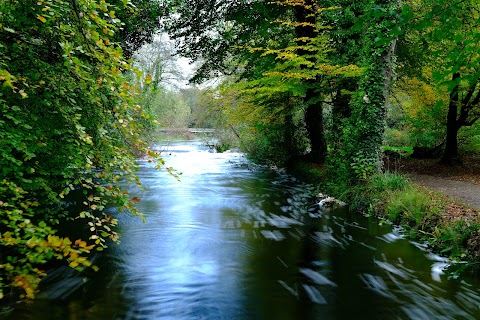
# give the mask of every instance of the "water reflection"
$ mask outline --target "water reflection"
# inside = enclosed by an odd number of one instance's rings
[[[182,173],[180,183],[163,171],[155,171],[150,163],[141,161],[139,174],[147,190],[131,190],[142,199],[140,207],[147,217],[147,224],[121,213],[122,245],[112,248],[104,258],[101,272],[90,276],[86,282],[77,274],[62,269],[51,275],[39,300],[31,304],[18,306],[9,319],[475,319],[480,318],[480,295],[474,279],[455,280],[442,272],[445,261],[404,240],[399,232],[345,210],[333,210],[322,208],[316,203],[311,186],[302,184],[288,176],[261,169],[253,170],[239,154],[212,154],[198,143],[182,143],[163,148],[167,162]]]

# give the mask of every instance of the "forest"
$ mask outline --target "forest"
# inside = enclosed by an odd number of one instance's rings
[[[120,239],[111,207],[142,217],[134,205],[142,199],[128,195],[125,185],[142,183],[135,174],[139,157],[148,157],[161,169],[176,173],[151,147],[159,138],[163,128],[183,129],[189,127],[214,128],[217,133],[216,145],[219,151],[239,147],[253,161],[281,168],[292,168],[308,162],[310,172],[320,172],[331,193],[366,185],[384,171],[385,153],[434,158],[449,166],[462,166],[462,155],[480,151],[480,46],[480,3],[476,0],[325,0],[201,0],[39,0],[35,3],[23,0],[3,0],[0,5],[0,299],[12,293],[33,299],[45,271],[51,264],[64,264],[78,270],[97,268],[88,257]],[[177,57],[187,58],[195,68],[188,87],[175,82],[183,75]],[[71,212],[72,201],[83,206],[83,210]],[[73,222],[78,230],[68,231]]]

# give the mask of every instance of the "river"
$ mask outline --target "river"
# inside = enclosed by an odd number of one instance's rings
[[[121,245],[113,245],[96,262],[102,270],[83,277],[67,269],[53,270],[42,286],[42,291],[36,301],[15,306],[7,319],[57,320],[156,319],[370,319],[480,319],[480,283],[466,274],[458,278],[442,271],[446,264],[444,259],[428,253],[423,246],[403,239],[398,230],[344,209],[331,210],[318,207],[313,188],[286,175],[249,164],[239,153],[211,153],[199,141],[177,143],[162,147],[164,159],[181,173],[179,182],[163,170],[155,170],[153,164],[141,160],[139,175],[146,189],[131,189],[132,194],[141,198],[139,208],[147,217],[146,223],[125,213],[117,213],[120,219]]]

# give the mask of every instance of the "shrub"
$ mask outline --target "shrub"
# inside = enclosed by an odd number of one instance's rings
[[[412,145],[412,140],[409,133],[405,130],[401,130],[392,128],[387,128],[385,132],[385,144],[393,146],[404,147],[406,147]]]

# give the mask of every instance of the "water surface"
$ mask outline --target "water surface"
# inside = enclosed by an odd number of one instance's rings
[[[404,240],[399,232],[353,212],[320,208],[313,194],[313,188],[288,176],[250,165],[241,155],[232,153],[218,154],[210,152],[198,142],[184,142],[162,147],[164,159],[182,173],[180,183],[164,171],[155,170],[152,163],[141,161],[139,174],[146,190],[132,190],[132,194],[141,198],[140,209],[147,217],[146,224],[121,212],[121,246],[112,246],[104,257],[97,259],[102,270],[85,278],[68,269],[55,270],[45,282],[39,299],[29,304],[19,304],[8,319],[103,319],[372,319],[480,319],[480,296],[477,281],[465,275],[457,279],[441,272],[447,261],[426,252],[422,246]]]

